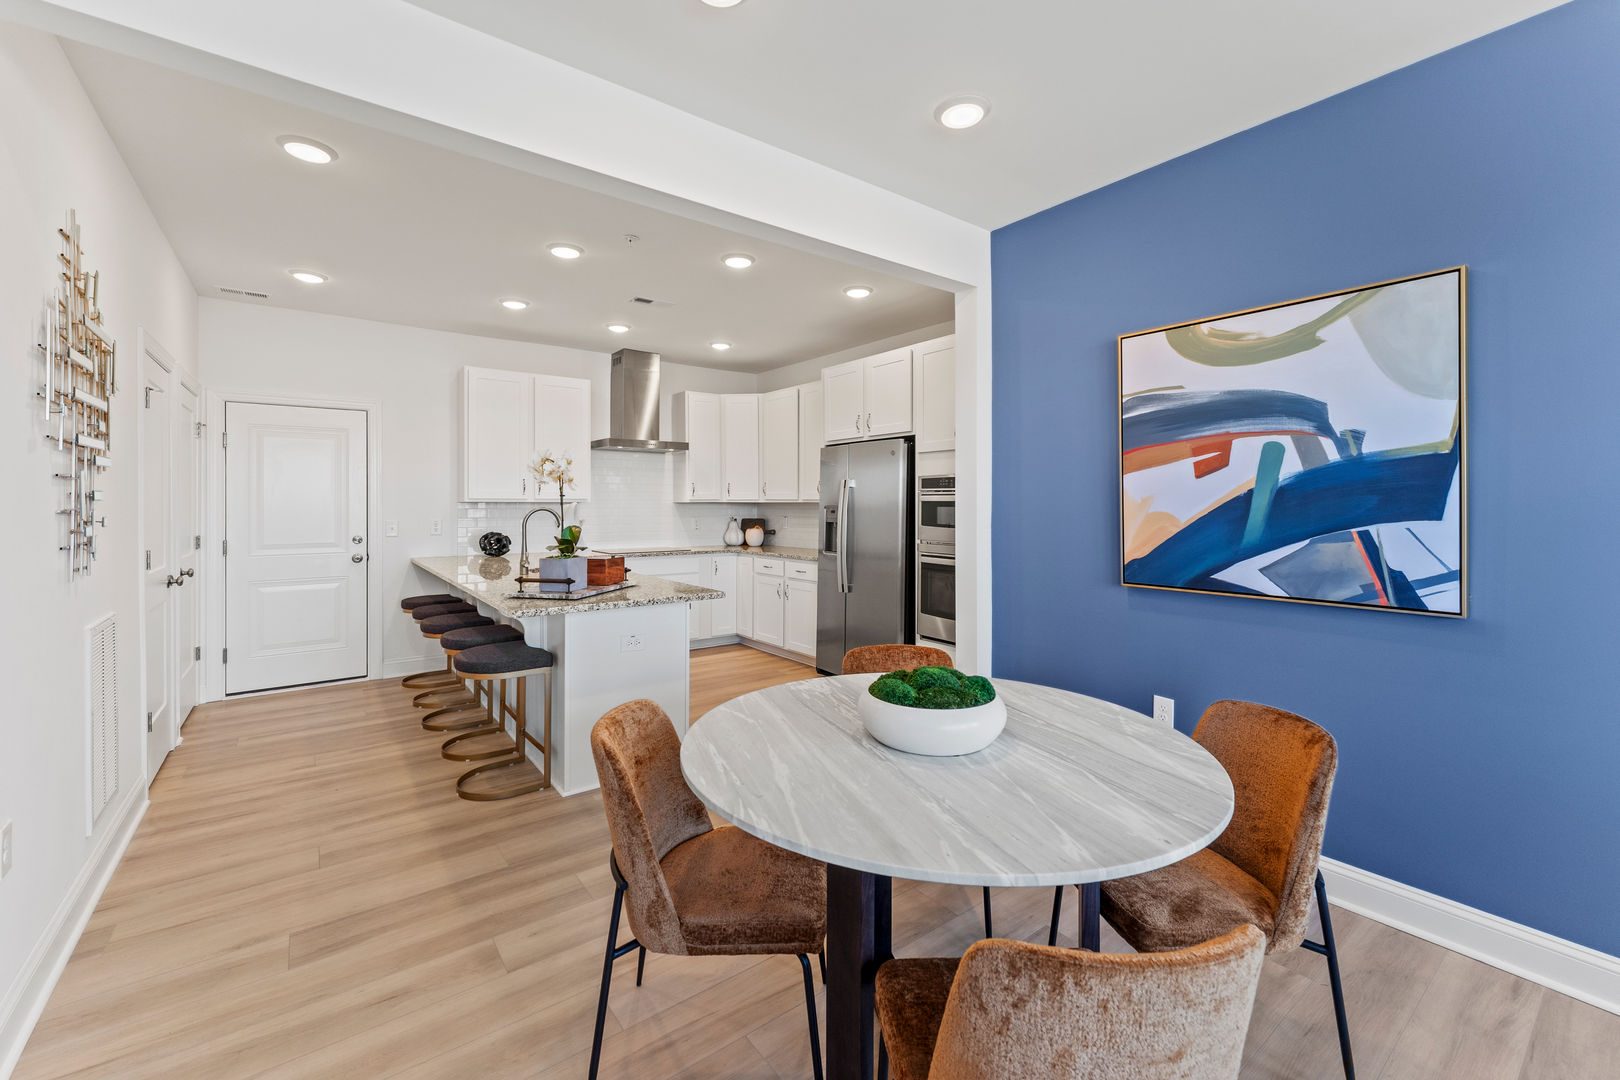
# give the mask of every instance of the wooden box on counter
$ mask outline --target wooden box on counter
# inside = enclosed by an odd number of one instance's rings
[[[626,574],[624,557],[590,557],[587,561],[587,586],[594,586],[618,584],[624,582]]]

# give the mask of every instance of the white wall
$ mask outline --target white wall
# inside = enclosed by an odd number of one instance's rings
[[[144,801],[143,764],[144,721],[140,701],[136,430],[140,395],[136,329],[143,326],[185,369],[195,372],[195,292],[53,37],[0,22],[0,224],[0,354],[7,376],[0,399],[5,464],[0,469],[0,502],[7,510],[7,527],[0,531],[0,561],[8,568],[0,649],[7,703],[0,713],[0,822],[13,821],[16,865],[0,885],[0,1073],[5,1075],[54,975],[52,945],[79,914],[72,902],[97,890],[96,874]],[[88,266],[100,271],[104,324],[117,341],[121,388],[112,401],[113,464],[101,483],[109,495],[106,528],[99,533],[100,555],[90,576],[70,583],[61,551],[63,487],[51,477],[66,457],[46,442],[37,393],[43,370],[38,352],[39,322],[59,272],[57,230],[69,209],[77,209]],[[119,620],[120,791],[91,838],[85,836],[84,628],[110,612]]]
[[[463,554],[475,506],[460,505],[460,370],[467,365],[589,378],[593,384],[593,431],[607,433],[610,357],[604,353],[494,339],[205,298],[199,302],[199,349],[209,393],[228,398],[232,394],[374,403],[380,406],[380,520],[373,523],[369,549],[381,562],[384,671],[397,670],[416,657],[439,662],[408,622],[390,616],[398,609],[391,599],[440,588],[409,565],[412,557]],[[594,451],[592,501],[586,507],[587,541],[669,541],[684,535],[667,531],[678,523],[718,538],[726,523],[719,506],[677,516],[671,480],[661,486],[662,502],[649,506],[649,469],[669,469],[669,457]],[[662,368],[662,432],[668,438],[671,422],[670,396],[677,391],[752,392],[756,375],[667,364]],[[496,511],[494,522],[516,539],[511,513]],[[382,522],[398,521],[399,536],[386,537]],[[639,517],[638,529],[663,529],[665,534],[627,533]],[[430,533],[433,519],[441,521],[441,535]],[[546,527],[551,519],[540,515],[533,524]]]

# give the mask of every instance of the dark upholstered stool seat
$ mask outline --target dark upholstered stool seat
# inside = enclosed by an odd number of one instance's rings
[[[960,963],[959,958],[918,958],[891,960],[880,966],[876,978],[876,1009],[883,1034],[893,1080],[927,1080],[946,1004]]]
[[[460,601],[446,603],[420,606],[410,612],[413,618],[419,622],[425,619],[441,615],[471,612],[475,613],[477,609],[474,605]]]
[[[532,647],[517,641],[478,646],[458,653],[454,659],[454,669],[462,675],[494,676],[550,668],[554,657],[546,650]]]
[[[408,612],[420,607],[448,603],[457,602],[458,598],[454,595],[440,593],[442,594],[426,594],[404,598],[400,605],[403,610]]]
[[[474,612],[468,612],[442,615],[420,621],[419,626],[424,635],[434,636],[465,628],[487,627],[493,624],[493,620]]]
[[[457,652],[485,645],[522,641],[524,634],[519,628],[505,624],[492,623],[488,625],[471,626],[447,632],[440,639],[440,646],[446,650]]]
[[[771,845],[733,826],[722,826],[679,843],[659,863],[677,912],[688,955],[789,954],[815,953],[821,949],[826,935],[825,864]]]

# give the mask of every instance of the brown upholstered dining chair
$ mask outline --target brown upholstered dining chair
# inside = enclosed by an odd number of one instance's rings
[[[894,1080],[1095,1080],[1124,1077],[1142,1080],[1233,1080],[1238,1074],[1264,956],[1264,935],[1246,924],[1216,939],[1184,949],[1152,954],[1106,954],[994,939],[975,943],[961,959],[891,959],[876,976],[876,1006],[882,1036],[880,1070],[892,1062]]]
[[[899,670],[909,670],[925,666],[953,667],[953,659],[943,650],[930,646],[895,644],[881,644],[854,648],[847,651],[842,661],[842,674],[882,674]],[[982,890],[985,937],[993,936],[992,910],[990,889],[986,885]]]
[[[1248,922],[1267,935],[1267,952],[1282,952],[1301,946],[1326,957],[1345,1076],[1353,1080],[1354,1068],[1338,960],[1324,881],[1318,867],[1337,756],[1336,745],[1328,731],[1291,712],[1251,702],[1223,700],[1209,706],[1191,737],[1220,762],[1231,777],[1235,795],[1234,814],[1227,828],[1208,848],[1167,867],[1101,884],[1101,914],[1131,946],[1144,953],[1182,948]],[[1313,886],[1324,934],[1322,943],[1306,940]],[[1049,944],[1054,941],[1062,894],[1058,889]]]
[[[667,713],[653,701],[637,700],[608,711],[592,728],[591,743],[612,842],[610,866],[616,882],[589,1071],[590,1080],[597,1078],[613,962],[632,950],[639,950],[637,984],[647,952],[689,956],[780,954],[797,956],[802,968],[815,1079],[823,1076],[810,956],[823,950],[826,930],[826,869],[823,863],[783,850],[731,826],[714,827],[703,804],[687,786],[681,773],[679,740]],[[622,945],[617,942],[621,910],[627,916],[634,939]]]
[[[882,644],[854,648],[846,652],[842,664],[842,674],[882,674],[898,670],[909,670],[924,666],[953,667],[952,657],[943,650],[928,646],[897,644]]]

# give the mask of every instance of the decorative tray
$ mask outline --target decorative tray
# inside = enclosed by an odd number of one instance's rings
[[[508,599],[545,600],[578,600],[632,587],[634,583],[628,580],[612,584],[587,587],[567,592],[553,592],[521,591],[506,595]]]

